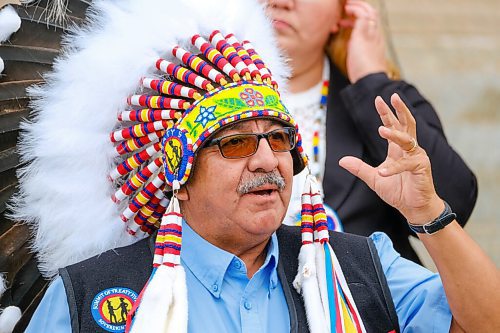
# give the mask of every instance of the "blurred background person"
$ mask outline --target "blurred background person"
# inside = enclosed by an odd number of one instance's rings
[[[382,123],[377,119],[373,100],[380,94],[387,102],[392,94],[397,92],[408,105],[419,126],[417,130],[420,144],[428,152],[433,168],[433,175],[437,191],[457,212],[457,219],[462,226],[466,223],[474,207],[477,197],[477,182],[475,176],[462,159],[448,143],[438,116],[430,103],[413,86],[399,79],[399,71],[387,56],[385,39],[378,12],[367,2],[358,0],[269,0],[265,2],[279,43],[288,57],[292,72],[288,87],[290,92],[283,97],[302,130],[303,145],[311,161],[311,170],[323,185],[324,199],[330,208],[330,228],[337,228],[341,221],[345,231],[367,236],[375,231],[382,231],[388,234],[403,257],[420,262],[408,239],[410,232],[402,215],[373,194],[365,184],[339,167],[338,161],[342,156],[351,155],[359,157],[373,165],[381,164],[386,153],[387,144],[378,137],[378,128]],[[300,192],[305,174],[296,176],[293,200],[300,200]],[[289,210],[286,224],[297,224],[298,212]]]

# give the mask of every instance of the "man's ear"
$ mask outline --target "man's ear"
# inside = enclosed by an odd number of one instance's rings
[[[189,200],[189,193],[187,187],[187,185],[182,185],[184,186],[181,186],[177,193],[177,198],[182,201],[186,201]]]

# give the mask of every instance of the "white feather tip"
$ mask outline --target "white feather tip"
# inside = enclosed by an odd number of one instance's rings
[[[150,332],[165,332],[168,325],[167,314],[172,304],[173,296],[173,286],[175,279],[175,272],[173,268],[162,265],[157,268],[155,273],[147,285],[145,290],[131,329],[131,333]]]
[[[18,322],[22,315],[21,311],[18,307],[14,306],[9,306],[2,310],[1,314],[0,315],[0,333],[9,333],[13,332],[15,326],[17,322]]]
[[[7,282],[4,275],[0,273],[0,298],[6,290],[7,288]]]
[[[19,16],[13,7],[8,5],[0,10],[0,43],[1,43],[9,39],[10,36],[20,28],[21,24],[21,20]]]
[[[298,262],[299,260],[298,270],[297,274],[293,282],[293,286],[297,291],[300,295],[302,288],[302,286],[305,280],[316,277],[315,254],[315,247],[311,244],[305,244],[307,245],[302,245],[299,254]]]

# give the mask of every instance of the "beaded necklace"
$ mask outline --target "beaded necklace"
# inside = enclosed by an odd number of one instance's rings
[[[313,159],[315,163],[319,163],[319,152],[320,146],[319,148],[320,138],[319,127],[321,126],[323,119],[320,118],[325,115],[320,115],[315,119],[316,127],[317,127],[313,135]],[[326,110],[329,84],[329,80],[324,80],[321,88],[320,107],[321,110]]]
[[[323,133],[323,139],[320,134],[320,129],[325,126],[326,118],[327,103],[329,87],[329,79],[324,79],[322,84],[321,91],[321,95],[320,100],[319,107],[322,112],[318,112],[316,115],[315,124],[315,128],[313,136],[312,144],[313,150],[313,160],[315,164],[321,163],[320,158],[320,140],[322,139],[326,141],[326,133]],[[326,210],[327,216],[328,230],[343,231],[343,227],[339,217],[335,211],[327,205],[323,204]],[[315,177],[320,180],[323,176],[321,170],[324,170],[324,166],[319,167],[317,166],[314,173]],[[322,146],[326,149],[326,145]]]
[[[303,146],[305,151],[308,155],[311,174],[315,176],[320,187],[325,170],[326,140],[326,115],[328,95],[330,66],[327,57],[324,61],[323,75],[321,83],[314,86],[307,91],[287,96],[289,104],[288,105],[302,132]],[[284,223],[290,225],[300,225],[301,221],[301,212],[294,209],[301,202],[302,186],[308,173],[305,169],[302,173],[294,177],[293,190],[290,207],[286,217]],[[327,215],[328,230],[343,231],[342,223],[334,210],[326,205],[324,205]],[[321,93],[318,99],[318,92]]]

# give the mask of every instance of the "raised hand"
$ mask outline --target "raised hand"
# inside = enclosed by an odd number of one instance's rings
[[[400,211],[411,224],[424,224],[435,219],[444,210],[444,202],[436,195],[432,177],[430,161],[425,151],[418,145],[416,135],[416,124],[415,120],[407,107],[398,95],[394,94],[391,98],[391,103],[396,111],[397,118],[380,96],[376,98],[375,105],[383,124],[379,129],[380,136],[388,141],[388,150],[386,160],[377,167],[373,167],[354,157],[350,156],[342,158],[338,163],[343,167],[366,183],[383,200]]]
[[[358,0],[346,0],[345,11],[349,18],[341,21],[340,24],[343,27],[352,28],[351,34],[347,48],[347,56],[346,63],[348,76],[351,83],[353,83],[365,76],[369,74],[388,71],[385,50],[385,44],[383,32],[381,28],[379,16],[377,12],[371,5],[364,1]]]

